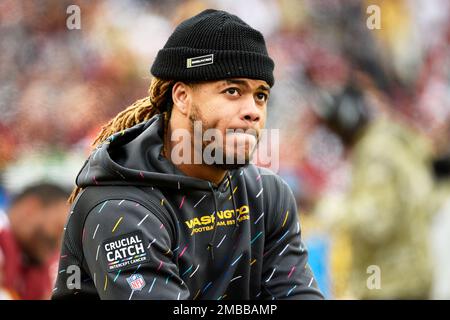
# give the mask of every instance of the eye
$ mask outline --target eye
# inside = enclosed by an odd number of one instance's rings
[[[238,88],[232,87],[233,88],[228,88],[223,91],[223,93],[228,93],[233,96],[237,96],[236,95],[237,92],[239,95],[239,91]]]
[[[263,101],[267,101],[268,99],[268,95],[264,93],[260,92],[261,93],[257,93],[256,95],[258,99],[258,100]]]

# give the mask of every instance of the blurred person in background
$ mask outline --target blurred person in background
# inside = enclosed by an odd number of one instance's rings
[[[433,261],[428,248],[431,218],[436,211],[435,187],[430,164],[439,152],[437,146],[443,137],[448,140],[448,134],[428,134],[429,122],[425,110],[443,119],[442,114],[449,110],[448,89],[448,45],[450,37],[444,35],[450,25],[443,12],[431,0],[427,11],[411,1],[399,1],[394,3],[383,1],[369,2],[380,6],[383,16],[381,30],[369,30],[365,24],[367,5],[356,2],[343,2],[341,7],[325,4],[317,12],[324,18],[321,28],[333,28],[334,39],[321,38],[318,56],[306,65],[306,73],[310,81],[310,95],[318,94],[320,101],[311,103],[320,121],[305,140],[312,146],[306,157],[321,183],[316,191],[314,216],[323,226],[331,226],[333,238],[330,253],[335,296],[347,298],[388,298],[429,297],[433,277],[439,281],[432,268],[441,263]],[[366,270],[371,264],[381,268],[381,290],[370,290],[366,284],[371,274]],[[342,55],[343,62],[333,64],[333,51],[336,56]],[[442,238],[433,240],[442,247]],[[431,33],[423,30],[433,30],[433,37],[427,36]],[[433,12],[441,13],[439,17],[433,16]],[[427,24],[417,23],[428,19]]]
[[[26,188],[13,199],[6,215],[0,215],[0,299],[49,299],[56,276],[59,248],[69,207],[67,201],[69,195],[68,191],[56,185],[47,183],[39,183]]]
[[[360,73],[341,94],[324,100],[322,105],[317,108],[319,116],[329,129],[338,135],[345,145],[351,164],[351,180],[348,190],[338,197],[324,195],[316,207],[317,213],[328,215],[332,224],[348,233],[352,255],[350,267],[349,290],[348,296],[360,299],[404,299],[429,298],[432,276],[428,239],[432,208],[433,182],[430,167],[433,151],[430,141],[395,113],[394,109],[385,104],[388,98],[374,87],[368,77]],[[380,271],[379,284],[369,281],[373,268]]]

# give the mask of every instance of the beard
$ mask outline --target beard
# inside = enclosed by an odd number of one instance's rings
[[[231,138],[231,135],[225,134],[222,145],[216,145],[211,154],[214,159],[219,161],[215,161],[210,165],[223,170],[234,170],[248,165],[252,158],[260,137],[258,130],[251,134],[256,138],[256,143],[251,150],[243,151],[245,155],[240,155],[235,151],[236,143],[233,144],[232,150],[233,154],[227,154],[226,141],[227,138]],[[203,138],[203,133],[210,129],[217,129],[206,121],[203,117],[197,104],[193,104],[191,113],[189,117],[191,124],[191,133],[195,140],[195,128],[194,123],[198,121],[202,122],[202,136]],[[201,150],[194,150],[194,152],[201,152],[202,158],[203,159],[204,152],[206,148],[216,142],[212,141],[206,141],[202,138]],[[221,154],[220,158],[216,158],[216,150]]]

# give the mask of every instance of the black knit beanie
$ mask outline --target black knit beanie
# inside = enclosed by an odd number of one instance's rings
[[[159,51],[150,71],[156,77],[169,80],[192,81],[202,81],[217,80],[236,77],[264,80],[272,87],[274,83],[273,73],[274,62],[268,55],[263,35],[236,16],[224,11],[207,9],[179,24],[166,43],[163,49]]]

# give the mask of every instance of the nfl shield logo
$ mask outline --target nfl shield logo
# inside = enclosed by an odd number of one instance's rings
[[[134,274],[127,278],[126,279],[132,290],[138,290],[140,291],[146,284],[144,278],[139,274]]]

